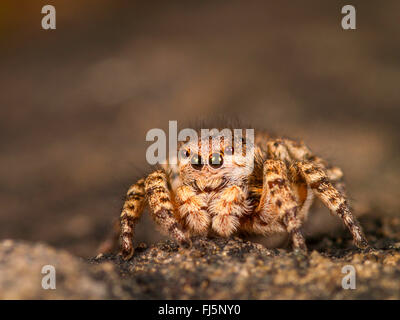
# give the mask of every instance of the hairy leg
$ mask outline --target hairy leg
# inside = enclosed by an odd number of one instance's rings
[[[345,185],[343,181],[343,173],[341,169],[337,167],[329,165],[324,159],[313,154],[309,148],[302,142],[294,141],[295,140],[284,139],[284,143],[287,148],[289,154],[292,159],[296,161],[309,161],[314,163],[322,167],[326,172],[328,177],[334,186],[343,194],[345,194]]]
[[[174,206],[172,202],[171,195],[168,185],[168,177],[164,170],[157,170],[148,176],[145,181],[145,192],[149,205],[151,214],[154,220],[163,231],[171,236],[181,244],[189,244],[190,241],[180,228],[177,220],[174,214]]]
[[[324,170],[335,188],[345,197],[345,184],[343,180],[343,173],[341,169],[330,164],[322,158],[315,155],[302,141],[298,141],[287,139],[276,139],[270,141],[268,144],[268,154],[273,158],[295,163],[299,161],[307,162],[312,162],[319,166]],[[300,216],[305,217],[307,216],[314,197],[309,187],[308,186],[307,197],[302,207]],[[299,178],[303,179],[302,176],[297,174],[297,167],[292,165],[290,168],[291,174],[291,179],[297,184],[305,183],[303,181],[299,181]]]
[[[311,152],[303,143],[287,139],[272,139],[267,142],[267,153],[269,158],[284,161],[288,168],[288,173],[292,188],[297,197],[298,210],[297,215],[301,221],[305,221],[314,199],[314,195],[311,189],[307,185],[303,178],[297,174],[297,168],[293,164],[294,160],[299,160],[311,156]]]
[[[362,229],[357,220],[352,214],[347,203],[346,197],[336,189],[321,166],[312,162],[307,162],[301,161],[296,164],[301,174],[317,196],[331,211],[341,218],[346,226],[350,231],[357,246],[361,248],[367,248],[368,243],[363,233]]]
[[[133,245],[134,230],[135,226],[139,219],[143,211],[145,204],[145,200],[144,179],[140,179],[137,183],[132,185],[129,189],[127,193],[126,197],[120,217],[121,231],[120,229],[121,241],[121,251],[122,257],[126,260],[131,258],[134,252]]]
[[[298,214],[298,204],[290,183],[285,163],[281,160],[274,160],[266,160],[264,164],[264,178],[262,195],[260,201],[259,208],[256,210],[259,211],[261,216],[264,214],[268,216],[275,215],[282,221],[291,237],[294,249],[299,249],[303,251],[307,250],[304,238],[300,230],[302,222]]]

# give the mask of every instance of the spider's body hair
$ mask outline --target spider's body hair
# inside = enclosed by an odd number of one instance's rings
[[[319,198],[334,214],[341,218],[352,234],[355,244],[360,247],[367,247],[367,242],[357,221],[351,213],[345,197],[342,179],[342,172],[339,168],[330,166],[322,159],[314,155],[302,142],[281,138],[275,138],[263,132],[256,132],[253,143],[246,139],[225,139],[217,132],[216,137],[221,139],[200,138],[196,141],[182,143],[180,146],[185,155],[173,163],[167,163],[159,170],[153,172],[145,179],[141,179],[129,189],[121,216],[121,230],[122,252],[125,259],[129,258],[133,253],[132,239],[135,225],[142,212],[146,201],[154,219],[161,228],[180,243],[188,243],[192,235],[207,235],[214,234],[225,237],[242,233],[260,234],[266,236],[278,233],[290,233],[294,248],[306,251],[305,241],[300,228],[307,217],[309,209],[315,197]]]

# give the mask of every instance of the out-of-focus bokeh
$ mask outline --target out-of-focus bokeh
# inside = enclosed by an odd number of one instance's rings
[[[111,221],[119,215],[123,195],[146,164],[145,152],[150,143],[145,141],[146,132],[153,128],[167,128],[169,119],[184,124],[200,119],[224,116],[238,118],[256,127],[305,140],[313,150],[343,168],[354,208],[358,215],[398,215],[400,206],[399,132],[400,118],[400,1],[350,1],[357,9],[357,29],[345,31],[341,27],[341,9],[348,1],[134,1],[77,0],[25,1],[2,0],[0,4],[0,239],[8,238],[44,241],[82,256],[94,256],[96,248],[110,228]],[[57,30],[43,30],[41,9],[47,3],[56,7]],[[137,240],[147,242],[157,239],[158,234],[149,218],[138,226]]]

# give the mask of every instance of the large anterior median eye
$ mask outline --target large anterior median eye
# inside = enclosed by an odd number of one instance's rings
[[[209,161],[209,165],[213,168],[220,168],[222,166],[223,162],[223,158],[221,154],[219,153],[214,153],[210,156]]]
[[[201,170],[203,166],[202,159],[200,155],[196,154],[194,154],[191,159],[191,164],[193,168],[197,170]]]

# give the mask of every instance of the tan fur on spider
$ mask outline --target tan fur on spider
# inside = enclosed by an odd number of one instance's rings
[[[344,193],[343,174],[339,168],[330,166],[322,159],[314,155],[303,143],[290,140],[273,138],[264,133],[256,133],[254,149],[254,167],[250,167],[244,151],[238,153],[235,149],[237,141],[229,142],[222,139],[217,143],[210,144],[209,138],[185,146],[185,156],[180,159],[177,165],[166,165],[130,187],[120,217],[121,252],[124,259],[129,259],[134,253],[133,239],[135,226],[147,204],[153,218],[163,231],[182,244],[190,244],[190,237],[194,235],[205,235],[214,234],[225,237],[244,232],[267,236],[279,233],[290,233],[294,249],[307,250],[301,227],[307,217],[309,209],[315,197],[322,201],[330,210],[342,220],[353,236],[354,242],[360,248],[368,247],[368,243],[357,220],[351,213]],[[245,144],[244,150],[250,146]],[[208,148],[202,148],[206,143]]]

